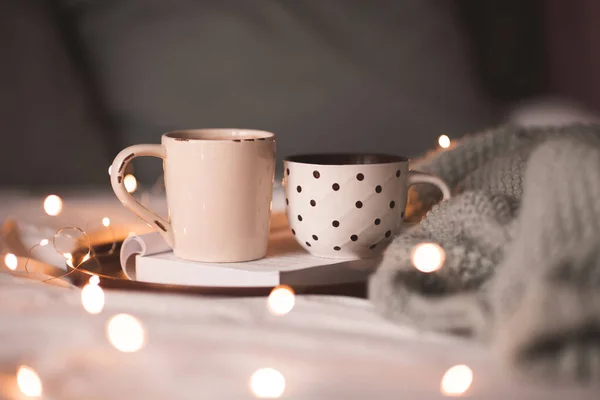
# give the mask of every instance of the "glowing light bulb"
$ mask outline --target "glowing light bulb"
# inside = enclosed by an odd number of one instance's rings
[[[118,314],[110,319],[107,325],[107,334],[109,342],[118,350],[122,352],[135,352],[139,350],[143,347],[145,339],[145,333],[141,322],[131,315],[125,314]]]
[[[89,282],[90,285],[98,285],[100,282],[100,278],[96,275],[92,275],[94,276],[90,277]]]
[[[59,196],[55,195],[48,195],[44,201],[44,202],[43,206],[46,213],[51,216],[55,216],[59,214],[62,210],[62,200]]]
[[[271,313],[277,315],[284,315],[290,312],[293,308],[295,304],[295,295],[293,289],[286,285],[281,285],[274,288],[271,292],[268,298],[268,307]]]
[[[98,284],[88,284],[83,287],[81,294],[81,298],[82,304],[84,309],[91,314],[99,314],[103,309],[105,302],[105,298],[103,290]]]
[[[44,246],[48,245],[49,241],[48,239],[42,239],[40,242],[40,246]]]
[[[137,187],[137,182],[136,177],[131,174],[127,174],[124,178],[123,182],[127,192],[132,193],[136,191]]]
[[[444,375],[441,382],[440,391],[447,396],[459,396],[465,393],[470,387],[473,381],[473,371],[466,365],[456,365],[447,370]]]
[[[27,366],[20,366],[17,373],[17,383],[20,390],[25,396],[30,397],[40,397],[42,394],[42,383],[40,378],[36,371],[32,368]]]
[[[110,226],[111,221],[110,220],[108,217],[104,217],[102,220],[102,224],[105,228],[106,227]]]
[[[414,248],[411,257],[414,267],[420,271],[426,273],[431,273],[441,268],[445,260],[445,252],[440,246],[434,243],[421,243]]]
[[[18,259],[14,254],[10,253],[9,253],[5,255],[4,261],[7,268],[14,271],[17,268],[18,264]]]
[[[451,142],[450,138],[446,135],[441,135],[440,137],[439,135],[438,142],[439,146],[443,148],[449,148],[451,143]]]
[[[280,372],[272,368],[263,368],[254,372],[250,380],[250,388],[256,398],[277,398],[281,397],[285,389],[285,378]]]

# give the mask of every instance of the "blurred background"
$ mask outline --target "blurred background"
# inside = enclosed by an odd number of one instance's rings
[[[134,143],[159,143],[160,134],[173,129],[223,127],[265,129],[278,134],[278,160],[293,153],[335,151],[393,152],[413,157],[435,147],[439,135],[445,134],[453,138],[540,110],[551,119],[564,114],[594,116],[600,105],[600,3],[594,0],[372,0],[0,0],[0,128],[3,150],[0,159],[0,187],[37,190],[59,186],[109,186],[108,166],[121,148]],[[154,182],[162,169],[160,160],[135,160],[135,174],[142,183]]]

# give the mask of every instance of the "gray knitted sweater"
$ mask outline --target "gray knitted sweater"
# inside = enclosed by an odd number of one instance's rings
[[[382,314],[393,320],[415,324],[428,329],[472,335],[488,343],[503,362],[520,371],[537,376],[600,383],[600,125],[577,125],[558,128],[530,128],[506,126],[465,138],[453,149],[433,154],[412,165],[413,169],[439,174],[453,188],[454,198],[433,207],[418,226],[407,230],[390,244],[377,271],[372,276],[369,283],[369,296]],[[411,264],[411,250],[420,242],[436,242],[447,254],[441,270],[428,274],[417,271]],[[438,202],[437,193],[429,186],[416,187],[417,198],[425,205]]]

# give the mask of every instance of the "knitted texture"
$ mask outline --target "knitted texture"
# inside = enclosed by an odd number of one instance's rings
[[[428,329],[473,335],[489,344],[502,361],[526,373],[542,377],[600,383],[600,125],[575,125],[560,128],[532,128],[506,126],[466,138],[452,149],[428,156],[411,165],[415,169],[440,175],[453,189],[454,198],[434,206],[417,226],[406,230],[389,245],[378,268],[369,281],[369,296],[382,314],[392,320],[412,323]],[[435,242],[445,251],[445,261],[442,268],[432,273],[419,272],[412,264],[411,255],[416,245],[424,242]],[[439,200],[438,192],[430,186],[419,185],[413,192],[423,208]]]

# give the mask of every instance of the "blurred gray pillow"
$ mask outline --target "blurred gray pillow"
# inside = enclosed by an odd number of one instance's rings
[[[162,132],[182,128],[219,127],[253,128],[270,130],[278,134],[278,158],[301,152],[348,151],[386,151],[412,156],[434,146],[439,134],[457,135],[480,128],[491,122],[490,107],[475,83],[462,40],[447,0],[370,1],[358,0],[289,0],[267,1],[217,0],[121,0],[75,2],[78,29],[101,89],[124,145],[148,142],[157,143]],[[145,163],[136,174],[148,180],[160,172],[160,161]]]
[[[110,138],[104,128],[106,121],[99,113],[91,98],[90,88],[73,57],[61,26],[57,23],[55,11],[50,2],[33,0],[10,0],[0,2],[0,98],[0,127],[3,149],[0,159],[0,186],[36,188],[40,190],[51,190],[68,184],[85,185],[108,184],[107,170],[111,155],[107,149]]]

